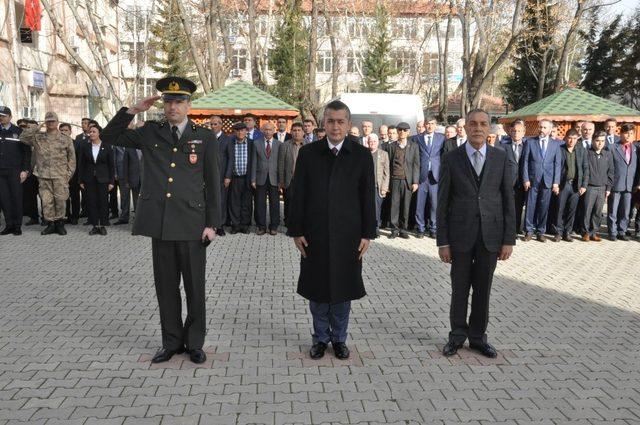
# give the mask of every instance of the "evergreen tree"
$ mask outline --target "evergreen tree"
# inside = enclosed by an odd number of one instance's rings
[[[581,83],[581,88],[589,92],[602,97],[609,97],[615,94],[619,91],[620,68],[628,40],[624,31],[620,30],[620,24],[622,16],[618,14],[610,24],[603,29],[595,43],[587,46],[583,66],[584,77]],[[592,33],[588,38],[592,40],[596,37]]]
[[[552,11],[547,0],[528,0],[524,17],[527,27],[515,50],[515,58],[510,75],[502,89],[506,99],[516,110],[536,101],[552,93],[552,87],[557,69],[552,43],[554,26]],[[541,92],[540,79],[544,80]]]
[[[152,69],[167,76],[172,76],[189,77],[193,72],[195,66],[189,53],[189,46],[180,18],[180,12],[176,0],[158,0],[157,3],[158,10],[157,17],[151,25],[150,30],[152,36],[149,47],[158,53],[150,56]]]
[[[389,18],[388,12],[382,3],[378,3],[375,12],[375,24],[373,28],[373,37],[369,37],[367,50],[364,57],[363,68],[363,80],[361,86],[361,90],[365,92],[376,92],[380,93],[387,92],[394,86],[389,80],[400,72],[390,60],[391,46],[391,37],[388,26]]]
[[[283,20],[282,25],[277,26],[274,35],[274,48],[269,60],[269,65],[274,74],[276,84],[269,88],[272,94],[285,101],[302,109],[306,93],[306,89],[308,82],[308,42],[307,31],[303,20],[301,4],[302,0],[287,0],[282,4],[281,13]]]
[[[640,36],[640,8],[637,8],[634,14],[623,27],[619,39],[619,44],[626,47],[617,72],[619,79],[617,87],[617,93],[620,97],[623,104],[636,109],[640,109]]]

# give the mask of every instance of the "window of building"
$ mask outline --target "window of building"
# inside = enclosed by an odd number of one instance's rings
[[[357,73],[360,68],[361,70],[362,64],[362,60],[360,56],[355,52],[353,50],[349,50],[347,54],[347,72],[350,73]]]
[[[417,39],[418,33],[418,22],[416,19],[408,18],[398,18],[392,21],[392,25],[391,31],[394,37],[395,38],[412,40]]]
[[[429,76],[438,76],[439,70],[439,57],[438,53],[425,53],[423,58],[422,71],[424,75]]]
[[[401,74],[414,74],[416,71],[416,57],[414,52],[410,50],[406,49],[398,49],[393,52],[392,57],[395,63],[396,68],[400,71]]]
[[[246,70],[247,60],[247,53],[246,49],[233,49],[233,54],[231,63],[233,69],[242,70]]]
[[[333,59],[330,51],[319,51],[317,55],[317,72],[326,73],[330,73],[332,68]]]
[[[41,103],[41,99],[43,91],[39,89],[33,88],[29,88],[29,111],[28,117],[35,119],[40,119]]]
[[[346,24],[351,38],[360,39],[367,38],[371,31],[372,22],[374,22],[369,18],[364,18],[347,17]]]

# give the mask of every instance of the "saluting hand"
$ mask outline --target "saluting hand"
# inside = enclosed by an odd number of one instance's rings
[[[148,110],[155,102],[161,98],[161,96],[150,96],[140,101],[134,106],[130,108],[127,112],[134,115]]]
[[[306,258],[306,253],[305,248],[309,246],[304,236],[300,236],[302,237],[294,237],[294,243],[296,247],[300,252],[303,258]]]

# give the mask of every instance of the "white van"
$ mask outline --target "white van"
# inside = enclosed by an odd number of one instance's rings
[[[352,121],[354,126],[361,127],[362,121],[372,121],[374,132],[377,133],[380,125],[396,125],[400,122],[407,122],[411,127],[411,134],[415,133],[416,125],[418,121],[424,121],[423,105],[420,96],[408,94],[366,93],[344,93],[337,96],[334,100],[339,100],[345,103],[350,108]]]

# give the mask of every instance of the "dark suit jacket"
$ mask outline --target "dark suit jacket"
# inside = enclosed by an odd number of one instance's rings
[[[102,142],[96,161],[94,161],[91,143],[86,143],[80,147],[79,156],[78,175],[79,183],[87,183],[95,177],[99,183],[106,184],[114,184],[115,177],[114,160],[114,152],[111,146]]]
[[[420,154],[418,144],[408,140],[406,147],[404,166],[405,175],[405,179],[409,187],[414,184],[419,184],[420,178]],[[397,142],[394,142],[389,145],[389,156],[390,172],[392,173],[393,169],[393,165],[397,149],[400,149]]]
[[[457,141],[457,137],[453,137],[445,140],[443,146],[441,155],[454,150],[458,148]]]
[[[217,137],[218,153],[218,158],[220,177],[221,182],[223,182],[227,168],[228,161],[227,154],[227,147],[229,143],[233,138],[233,136],[226,135],[223,131],[220,135],[221,136]]]
[[[588,170],[587,150],[583,149],[579,149],[576,144],[574,148],[576,163],[576,176],[574,179],[574,189],[576,190],[582,187],[586,188],[585,177]],[[566,145],[560,147],[562,163],[561,170],[560,189],[563,189],[566,183],[567,169],[567,161],[568,151]]]
[[[519,160],[516,161],[515,153],[513,151],[513,142],[510,137],[505,139],[500,142],[500,146],[504,149],[511,164],[514,180],[514,188],[522,188],[523,184],[522,177],[522,173],[524,161],[524,146],[526,143],[526,138],[522,142],[522,148]]]
[[[450,246],[452,251],[468,252],[474,248],[479,232],[486,249],[491,252],[498,252],[502,245],[515,245],[516,237],[512,163],[508,159],[504,150],[488,146],[483,171],[478,183],[475,173],[466,153],[465,144],[460,147],[444,155],[442,160],[438,194],[437,215],[437,246]]]
[[[232,137],[228,140],[226,153],[227,161],[226,172],[225,170],[224,178],[228,179],[232,179],[234,175],[235,167],[235,137]],[[247,187],[251,187],[251,183],[250,179],[252,171],[251,167],[252,165],[252,158],[254,154],[253,140],[246,138],[247,148],[247,158],[246,183]]]
[[[131,148],[125,148],[123,159],[122,174],[120,177],[120,182],[126,182],[130,187],[135,188],[140,186],[141,182],[141,173],[142,169],[141,164],[141,160],[138,156],[137,149]]]
[[[637,147],[631,144],[631,160],[629,164],[627,164],[622,144],[619,142],[609,147],[613,157],[614,167],[614,178],[611,190],[617,192],[632,191],[637,183],[638,177],[638,152]]]
[[[360,298],[366,295],[361,273],[362,261],[358,259],[358,246],[362,238],[373,239],[376,235],[374,167],[371,152],[352,138],[346,138],[337,157],[331,152],[325,138],[313,143],[309,143],[300,148],[292,184],[293,189],[288,218],[288,235],[294,237],[304,236],[308,243],[306,258],[302,258],[297,292],[307,299],[319,302],[342,302]]]
[[[554,139],[548,138],[545,155],[542,156],[539,137],[528,138],[523,151],[524,161],[522,173],[522,178],[524,182],[530,181],[532,185],[536,185],[542,182],[546,188],[551,188],[553,184],[559,184],[561,167],[560,143]]]
[[[275,133],[274,134],[274,138],[278,140],[282,143],[283,143],[288,140],[292,139],[292,135],[288,132],[285,132],[285,135],[284,140],[279,140],[278,137],[279,133],[277,132]]]
[[[137,211],[132,233],[168,241],[200,241],[204,227],[221,227],[220,190],[217,141],[212,131],[189,121],[177,144],[173,141],[168,123],[149,120],[139,129],[126,129],[134,116],[127,113],[127,108],[122,108],[107,125],[101,134],[103,141],[113,145],[141,149],[144,161],[141,192],[137,205]]]

